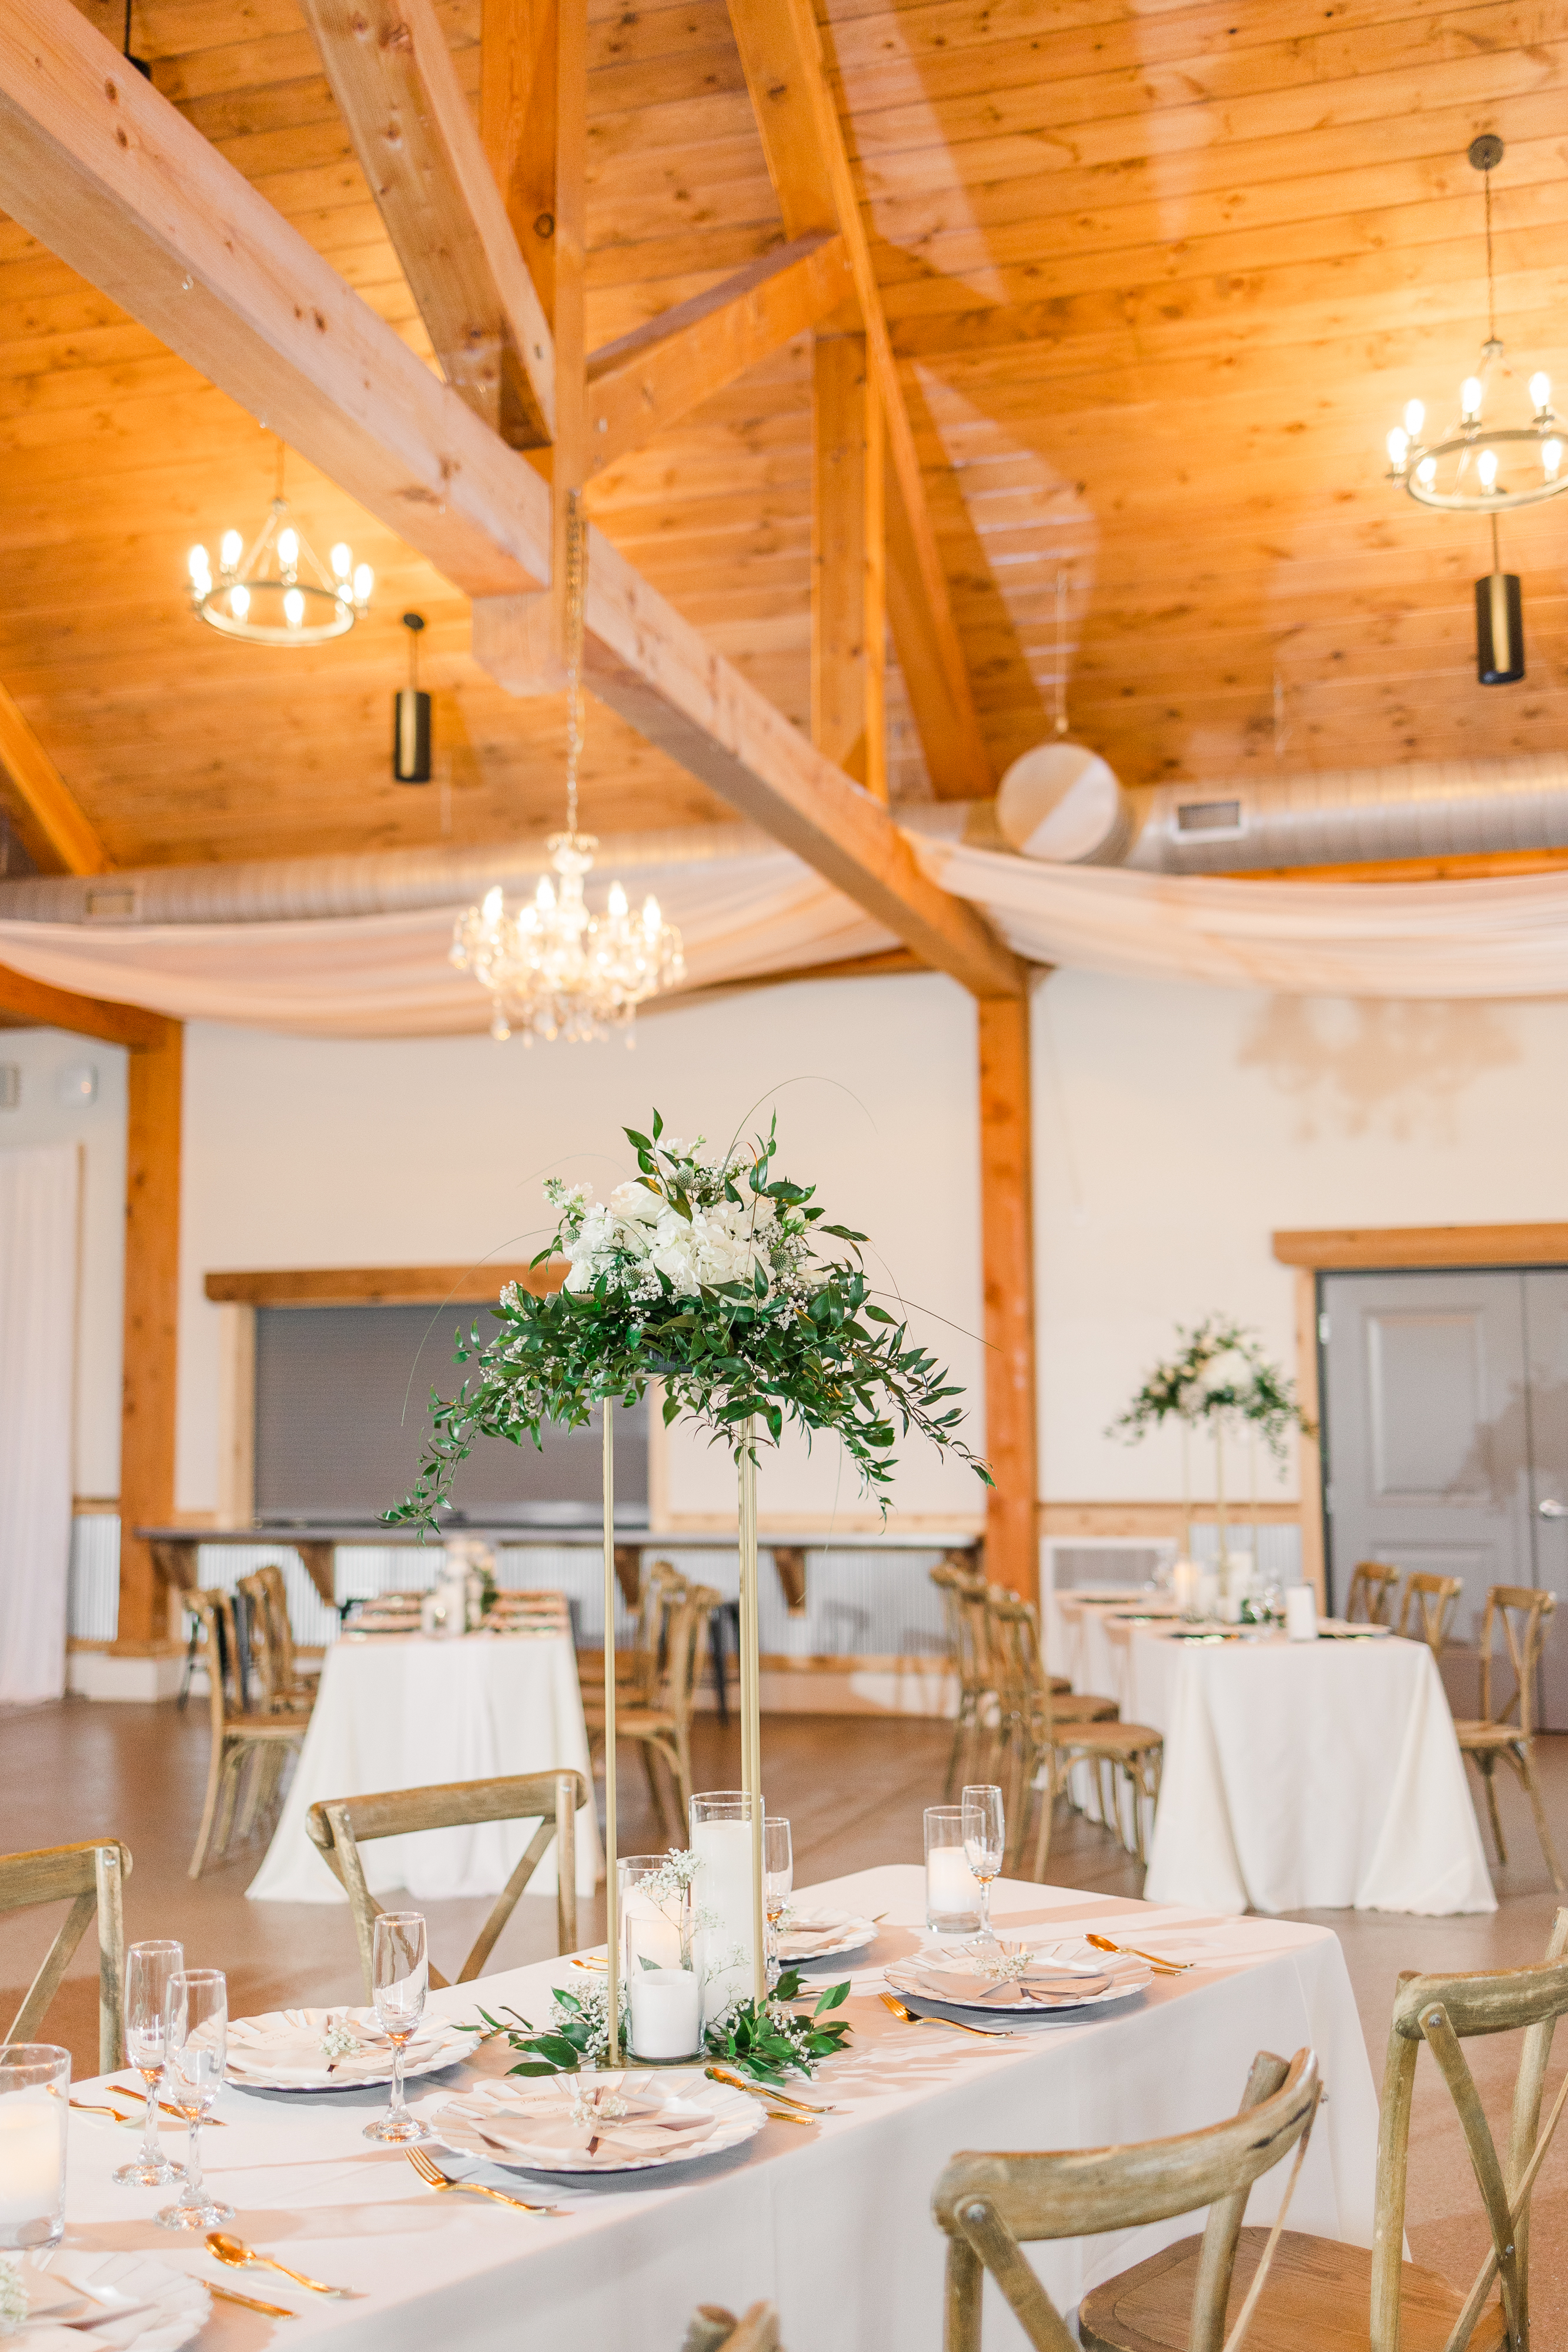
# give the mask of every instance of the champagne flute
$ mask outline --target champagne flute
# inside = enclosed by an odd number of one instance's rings
[[[234,2218],[234,2209],[209,2195],[202,2175],[199,2144],[200,2127],[224,2083],[226,2059],[227,2009],[225,1975],[216,1970],[176,1971],[171,1975],[167,1988],[164,2034],[166,2074],[172,2103],[187,2119],[189,2132],[183,2190],[176,2203],[160,2210],[155,2219],[164,2228],[205,2231]]]
[[[139,2157],[114,2170],[113,2180],[123,2185],[159,2186],[184,2179],[183,2168],[162,2155],[159,2140],[159,2099],[164,2078],[167,1999],[170,1981],[184,1969],[183,1947],[177,1940],[140,1941],[131,1946],[126,1955],[125,2040],[129,2060],[143,2079],[146,2102],[143,2138]]]
[[[363,2136],[372,2140],[399,2143],[423,2138],[425,2128],[405,2105],[402,2077],[405,2048],[416,2032],[423,2014],[428,1985],[426,1927],[423,1916],[413,1912],[382,1913],[375,1920],[372,1961],[373,1997],[377,2019],[393,2049],[393,2068],[390,2104],[385,2115],[364,2127]]]
[[[781,1972],[778,1953],[778,1927],[792,1888],[792,1848],[790,1822],[785,1817],[764,1817],[764,1886],[767,1928],[767,1981],[770,1993],[777,1985]]]
[[[965,1853],[971,1874],[978,1884],[980,1924],[976,1941],[988,1945],[998,1942],[989,1921],[990,1885],[1001,1870],[1005,1849],[1005,1823],[1003,1792],[998,1785],[966,1785],[961,1796],[961,1830]]]

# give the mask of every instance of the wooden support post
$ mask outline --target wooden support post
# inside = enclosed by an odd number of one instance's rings
[[[482,0],[480,126],[482,142],[547,320],[554,324],[558,33],[556,0]]]
[[[996,1485],[988,1494],[985,1569],[989,1579],[1033,1601],[1038,1590],[1037,1455],[1030,1006],[1026,996],[982,999],[977,1004],[984,1339],[986,1342],[987,1455]]]
[[[137,1525],[167,1524],[173,1511],[183,1026],[172,1021],[161,1044],[131,1051],[129,1057],[120,1493],[120,1649],[143,1650],[163,1634],[164,1591],[149,1545],[133,1535]]]
[[[811,683],[812,738],[816,747],[884,803],[887,799],[884,694],[885,608],[883,413],[878,391],[869,377],[865,337],[859,334],[822,334],[815,341],[813,361],[813,489]]]
[[[1299,1433],[1297,1445],[1302,1578],[1314,1588],[1320,1612],[1327,1610],[1325,1525],[1323,1509],[1319,1360],[1317,1274],[1311,1266],[1300,1265],[1295,1274],[1296,1378],[1297,1401],[1304,1416],[1314,1424],[1314,1434]]]
[[[586,518],[581,515],[581,493],[587,478],[585,282],[587,231],[586,212],[587,0],[558,0],[556,179],[554,247],[555,285],[555,439],[551,477],[551,608],[555,651],[563,665],[568,659],[569,554],[573,531],[580,532],[578,562],[586,556]]]

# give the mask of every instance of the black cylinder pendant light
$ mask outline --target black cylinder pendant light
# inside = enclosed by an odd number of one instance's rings
[[[1520,681],[1525,675],[1521,586],[1520,576],[1501,572],[1498,549],[1497,522],[1492,519],[1493,568],[1490,574],[1475,582],[1478,677],[1482,685],[1497,685]]]
[[[409,687],[394,695],[392,764],[393,781],[407,784],[423,784],[431,781],[431,697],[417,688],[417,652],[419,635],[427,625],[418,613],[404,613],[402,623],[409,632]]]

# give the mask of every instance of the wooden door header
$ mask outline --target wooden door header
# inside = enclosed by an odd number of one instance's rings
[[[1271,1237],[1273,1257],[1284,1264],[1319,1271],[1351,1271],[1392,1268],[1431,1269],[1531,1265],[1568,1265],[1568,1223],[1537,1223],[1277,1231]]]
[[[563,1262],[544,1267],[517,1264],[354,1268],[274,1269],[209,1272],[204,1280],[206,1297],[213,1302],[276,1307],[362,1305],[460,1305],[494,1304],[503,1286],[510,1282],[541,1296],[559,1287],[567,1269]]]

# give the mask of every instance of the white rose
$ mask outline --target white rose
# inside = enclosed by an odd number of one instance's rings
[[[668,1212],[663,1198],[639,1182],[627,1181],[616,1188],[610,1197],[610,1205],[617,1216],[625,1223],[655,1227]]]
[[[1231,1349],[1214,1358],[1204,1369],[1202,1379],[1204,1388],[1210,1395],[1220,1390],[1230,1389],[1240,1390],[1249,1385],[1250,1378],[1249,1367],[1239,1350]]]

